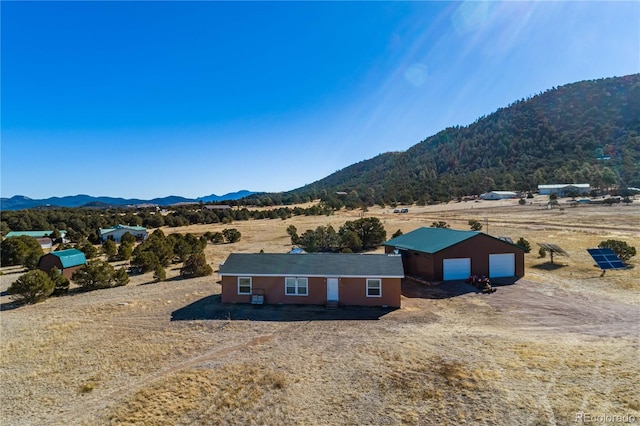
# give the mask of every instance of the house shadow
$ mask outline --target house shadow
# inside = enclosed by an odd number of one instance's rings
[[[307,321],[367,320],[378,320],[385,315],[398,309],[396,308],[349,306],[342,306],[333,310],[326,309],[325,305],[268,305],[230,304],[221,302],[221,295],[217,294],[205,297],[175,311],[171,315],[171,321],[214,320],[239,320],[262,321],[280,321],[284,322]]]
[[[463,280],[448,281],[431,283],[418,281],[410,279],[402,279],[402,296],[409,298],[440,299],[447,299],[471,293],[483,294],[481,290]],[[509,278],[495,278],[491,279],[491,285],[495,288],[512,285],[516,283],[519,279],[518,277],[511,277]]]

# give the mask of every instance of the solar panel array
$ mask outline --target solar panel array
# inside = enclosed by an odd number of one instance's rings
[[[625,265],[613,251],[609,248],[598,248],[594,249],[586,249],[597,264],[602,270],[615,269],[624,269],[627,267]]]
[[[564,256],[569,256],[569,254],[564,250],[558,246],[554,244],[546,243],[535,243],[537,244],[544,249],[552,253],[556,252],[554,253]]]
[[[507,242],[511,244],[515,244],[514,243],[511,237],[507,236],[500,236],[497,238],[503,241]]]

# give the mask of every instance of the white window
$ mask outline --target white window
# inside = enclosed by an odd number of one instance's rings
[[[252,281],[251,277],[239,277],[238,280],[238,294],[246,294],[250,295],[252,292]]]
[[[306,278],[287,277],[285,280],[285,295],[291,295],[308,296],[308,279]]]
[[[366,289],[367,293],[367,297],[380,297],[382,296],[382,292],[381,279],[367,279],[367,287]]]

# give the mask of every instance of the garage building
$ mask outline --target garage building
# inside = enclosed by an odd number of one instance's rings
[[[401,253],[405,275],[415,277],[432,282],[466,279],[472,275],[480,275],[492,278],[513,277],[524,277],[524,248],[480,232],[455,230],[443,228],[433,228],[423,227],[390,240],[384,243],[386,253]]]

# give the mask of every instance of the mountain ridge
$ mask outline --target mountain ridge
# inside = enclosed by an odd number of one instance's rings
[[[255,194],[256,192],[246,190],[242,190],[218,196],[214,194],[196,198],[195,199],[171,195],[172,196],[154,198],[145,200],[136,198],[128,199],[119,197],[93,196],[85,194],[79,194],[71,196],[51,197],[44,199],[33,199],[19,194],[9,198],[0,198],[0,210],[17,210],[49,206],[60,207],[84,207],[133,206],[147,204],[162,206],[168,206],[181,203],[215,202],[237,200]]]

